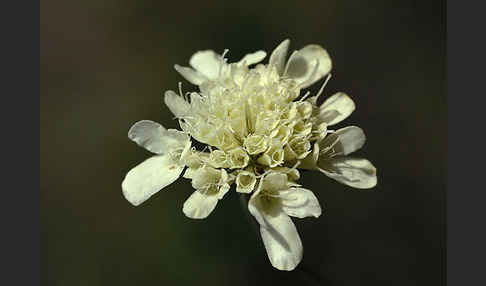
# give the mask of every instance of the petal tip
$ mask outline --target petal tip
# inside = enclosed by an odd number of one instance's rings
[[[136,207],[137,206],[138,206],[143,202],[138,200],[137,200],[131,196],[131,195],[127,188],[126,183],[126,177],[121,184],[122,193],[123,197],[132,205]]]

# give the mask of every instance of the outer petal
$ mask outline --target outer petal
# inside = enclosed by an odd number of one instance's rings
[[[271,65],[275,66],[277,71],[279,75],[282,75],[284,71],[285,66],[285,62],[290,42],[290,40],[286,39],[275,48],[272,53],[269,60],[269,65]]]
[[[296,228],[289,216],[283,212],[279,206],[276,206],[272,211],[267,211],[263,209],[259,196],[260,192],[256,192],[252,196],[249,202],[248,207],[250,212],[257,220],[260,224],[260,230],[263,242],[269,259],[272,265],[277,269],[289,271],[294,269],[302,259],[303,253],[303,246]]]
[[[190,218],[197,219],[204,219],[214,210],[216,206],[219,198],[215,195],[206,195],[196,190],[185,202],[183,206],[183,211],[186,216]]]
[[[128,134],[129,139],[135,142],[140,146],[143,147],[149,151],[158,154],[162,154],[167,152],[163,143],[162,139],[166,130],[162,125],[153,121],[147,120],[142,120],[137,122],[129,129]]]
[[[193,84],[198,85],[202,84],[203,82],[207,80],[207,78],[203,75],[197,71],[189,67],[180,66],[178,65],[174,65],[175,70],[181,74],[184,78]]]
[[[364,144],[366,140],[365,134],[361,128],[354,126],[350,126],[340,129],[333,133],[326,136],[320,144],[320,148],[324,149],[329,146],[338,139],[338,141],[333,147],[334,151],[342,155],[347,155],[361,148]]]
[[[192,67],[197,71],[205,76],[210,79],[214,79],[218,77],[220,67],[222,63],[221,56],[217,54],[211,50],[206,50],[202,51],[197,51],[191,58],[189,62]]]
[[[317,218],[321,215],[321,208],[319,202],[315,196],[312,191],[302,188],[292,188],[289,190],[281,193],[282,197],[282,208],[285,213],[291,216],[301,218],[313,216]]]
[[[181,118],[189,113],[191,105],[179,95],[174,92],[174,91],[169,90],[165,92],[164,99],[165,104],[166,104],[171,111],[176,117]]]
[[[355,109],[355,105],[353,101],[349,96],[342,92],[338,92],[327,99],[325,101],[320,107],[318,117],[329,126],[336,124],[340,122],[349,116]]]
[[[179,178],[183,170],[183,167],[173,162],[168,154],[151,157],[138,165],[129,171],[122,183],[122,191],[125,198],[133,205],[138,206],[150,197]]]
[[[318,45],[308,45],[298,51],[289,58],[289,62],[287,63],[286,74],[297,81],[302,88],[308,87],[329,73],[332,67],[332,63],[327,51]]]
[[[266,56],[266,52],[261,50],[253,53],[247,54],[237,63],[241,63],[240,64],[246,63],[247,66],[258,63],[259,62],[263,60]]]
[[[148,120],[143,120],[134,124],[130,129],[128,133],[128,137],[139,145],[156,154],[165,154],[180,149],[181,151],[190,147],[190,139],[188,135],[181,131],[173,129],[166,130],[163,126],[155,122]]]
[[[372,164],[372,163],[365,159],[350,158],[342,157],[343,158],[334,159],[328,162],[319,164],[320,169],[319,170],[329,177],[330,177],[342,183],[358,189],[366,189],[374,187],[377,183],[376,168]]]

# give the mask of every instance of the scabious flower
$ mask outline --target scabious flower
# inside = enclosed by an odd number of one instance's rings
[[[185,169],[183,177],[192,180],[192,186],[195,190],[184,203],[183,212],[188,218],[199,219],[207,218],[234,183],[236,192],[249,196],[248,209],[259,224],[261,236],[271,264],[279,270],[293,270],[302,259],[303,247],[298,232],[290,217],[320,217],[322,208],[312,191],[301,187],[297,182],[300,177],[299,169],[316,170],[339,182],[355,188],[364,189],[375,187],[377,180],[375,167],[367,160],[346,156],[362,147],[365,141],[365,135],[359,127],[351,126],[333,130],[329,128],[342,121],[354,111],[355,105],[347,94],[340,92],[329,97],[318,107],[317,101],[330,77],[331,60],[325,49],[318,45],[309,45],[292,53],[287,61],[287,54],[290,41],[285,39],[271,54],[267,65],[259,64],[266,56],[264,50],[245,55],[239,62],[228,63],[224,52],[221,56],[211,50],[199,51],[190,58],[189,67],[175,65],[175,69],[189,82],[199,87],[199,91],[183,94],[179,84],[179,94],[170,90],[165,93],[164,101],[179,122],[182,131],[167,129],[157,123],[145,120],[136,123],[129,129],[128,138],[155,154],[128,172],[122,184],[122,190],[126,199],[134,205],[138,205],[179,178]],[[326,80],[317,94],[309,97],[309,92],[301,95],[301,90],[324,78]],[[205,149],[200,151],[191,145],[191,138],[206,145]],[[254,68],[248,67],[257,64]]]

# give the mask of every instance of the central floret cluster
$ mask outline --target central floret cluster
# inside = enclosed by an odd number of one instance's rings
[[[309,45],[295,52],[286,60],[289,41],[285,40],[273,51],[267,65],[257,64],[267,55],[263,50],[248,55],[236,63],[228,63],[224,56],[209,50],[197,52],[190,59],[190,67],[175,66],[176,70],[191,83],[199,86],[199,91],[183,94],[179,85],[179,94],[168,90],[163,100],[178,120],[182,131],[167,129],[155,122],[146,120],[137,122],[129,131],[129,138],[156,155],[137,166],[128,173],[122,185],[124,195],[132,204],[137,205],[177,179],[185,169],[184,178],[191,179],[195,192],[184,202],[183,211],[186,216],[197,219],[206,218],[235,183],[237,193],[251,194],[248,204],[249,211],[259,223],[262,237],[269,258],[273,266],[282,270],[293,270],[302,258],[302,244],[296,229],[289,216],[297,217],[320,216],[321,208],[317,199],[311,191],[300,187],[297,181],[300,177],[299,169],[317,170],[340,182],[356,188],[370,188],[376,185],[376,170],[368,160],[345,157],[364,145],[365,137],[361,128],[352,126],[334,130],[327,129],[349,116],[356,108],[353,102],[345,93],[337,93],[328,98],[322,105],[317,106],[317,100],[323,91],[325,82],[315,96],[309,97],[309,93],[301,95],[301,90],[327,76],[326,81],[330,78],[331,61],[327,52],[319,45]],[[196,150],[191,143],[191,137],[207,146],[203,150]]]
[[[200,158],[197,162],[215,168],[228,168],[235,177],[258,176],[273,168],[285,165],[294,165],[297,161],[306,157],[311,151],[311,141],[316,141],[318,132],[315,119],[311,118],[312,112],[312,105],[305,101],[293,102],[299,95],[299,90],[293,80],[281,80],[274,67],[260,65],[250,71],[246,65],[231,64],[222,66],[221,76],[217,80],[205,82],[201,87],[201,93],[190,93],[190,100],[182,112],[176,115],[181,118],[181,128],[198,141],[218,149],[211,149],[207,156],[198,151],[191,155]],[[243,189],[247,192],[252,191],[242,182],[255,181],[248,178],[241,180],[236,180],[237,189]],[[167,102],[171,102],[177,95],[169,91],[166,96]],[[201,166],[197,164],[189,168],[189,173]]]

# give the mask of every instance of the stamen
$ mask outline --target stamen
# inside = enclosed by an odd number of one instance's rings
[[[324,149],[319,152],[322,155],[326,154],[331,150],[333,150],[333,148],[339,141],[339,135],[336,139],[331,145]]]
[[[188,102],[189,102],[190,97],[191,93],[190,92],[186,92],[184,95],[184,100]]]
[[[268,173],[272,171],[273,170],[269,169],[267,170],[262,174],[255,177],[258,178],[262,178],[262,180],[264,176],[268,174]]]
[[[221,61],[218,72],[218,77],[222,77],[221,76],[222,69],[225,63],[226,63],[226,59],[223,57],[230,51],[227,49],[225,49],[222,54],[221,57]]]
[[[297,102],[302,102],[303,101],[310,95],[310,91],[305,92],[307,93]]]
[[[179,82],[178,84],[179,92],[180,96],[184,98],[184,96],[182,90],[182,82]]]
[[[335,153],[334,153],[330,156],[333,157],[339,156],[344,154],[344,152],[336,152],[334,151],[336,150],[332,149]]]
[[[299,161],[297,161],[295,165],[294,163],[294,166],[287,172],[291,172],[290,171],[295,169],[302,163]]]
[[[316,96],[315,101],[317,102],[318,97],[320,96],[324,89],[331,77],[331,73],[330,75],[329,73],[326,79],[321,87],[318,92]]]
[[[229,51],[229,49],[224,49],[223,53],[222,53],[221,57],[223,60],[225,56]]]

